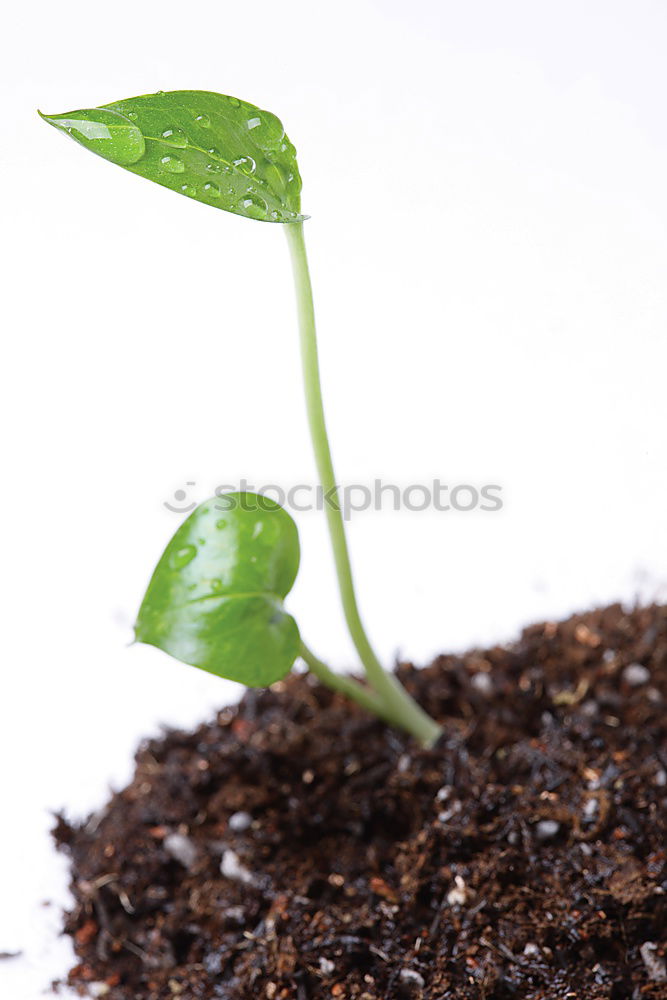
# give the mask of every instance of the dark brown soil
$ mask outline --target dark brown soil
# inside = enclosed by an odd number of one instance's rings
[[[667,998],[667,606],[627,611],[617,605],[568,620],[529,627],[516,645],[441,657],[422,672],[403,664],[399,676],[425,707],[444,723],[446,735],[435,749],[426,752],[305,676],[296,676],[268,691],[254,692],[193,733],[172,732],[141,747],[133,783],[113,797],[103,814],[78,827],[60,819],[56,839],[71,853],[75,907],[65,923],[81,961],[70,973],[71,983],[115,1000],[257,1000],[263,998],[397,1000]]]

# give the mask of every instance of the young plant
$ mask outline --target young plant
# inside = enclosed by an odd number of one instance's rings
[[[325,421],[320,380],[312,290],[305,247],[300,200],[301,182],[294,148],[277,117],[237,98],[201,91],[175,91],[130,98],[106,106],[40,117],[90,150],[132,172],[204,204],[255,220],[283,224],[291,255],[298,310],[302,364],[307,413],[320,482],[327,501],[325,507],[345,621],[366,673],[368,686],[332,671],[304,644],[294,619],[284,610],[283,601],[293,585],[300,564],[297,528],[286,511],[266,497],[248,493],[219,495],[199,506],[176,531],[157,565],[140,608],[135,630],[138,641],[154,645],[184,662],[252,687],[266,686],[285,676],[299,656],[323,683],[351,697],[366,708],[430,746],[439,736],[441,728],[417,705],[393,675],[384,670],[369,641],[360,616]]]

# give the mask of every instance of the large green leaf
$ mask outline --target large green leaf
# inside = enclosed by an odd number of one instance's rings
[[[42,118],[95,153],[133,172],[200,202],[256,220],[280,223],[295,223],[307,218],[300,214],[301,181],[296,160],[296,153],[277,116],[235,98],[205,91],[172,91],[131,98],[93,109],[85,109]]]
[[[161,557],[146,592],[135,628],[136,640],[156,646],[184,662],[251,687],[266,686],[288,674],[299,652],[300,639],[296,621],[284,610],[282,602],[294,583],[299,565],[299,544],[296,526],[285,510],[268,498],[249,493],[233,493],[215,497],[199,506],[178,529]]]

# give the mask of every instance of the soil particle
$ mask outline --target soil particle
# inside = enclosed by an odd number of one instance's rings
[[[177,833],[166,835],[163,842],[165,850],[170,856],[181,863],[186,869],[191,870],[194,868],[197,858],[197,849],[192,840],[187,837]]]
[[[646,967],[649,979],[659,982],[667,982],[667,967],[664,960],[659,953],[659,947],[653,942],[645,942],[640,948],[640,953]]]
[[[253,691],[192,733],[169,732],[139,748],[134,779],[97,816],[79,825],[59,818],[55,839],[70,854],[75,905],[65,922],[80,960],[68,979],[83,994],[122,1000],[403,1000],[665,1000],[667,996],[667,607],[625,610],[617,605],[568,619],[529,627],[516,644],[439,658],[423,671],[402,663],[400,679],[445,729],[438,746],[425,751],[304,675],[294,675],[267,691]]]

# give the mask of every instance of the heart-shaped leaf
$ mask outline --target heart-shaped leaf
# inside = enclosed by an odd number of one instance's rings
[[[300,214],[301,181],[296,160],[296,152],[277,117],[237,98],[206,91],[172,91],[131,98],[97,108],[81,110],[42,118],[92,151],[133,172],[200,202],[256,220],[280,223],[295,223],[307,218]]]
[[[251,687],[264,687],[287,675],[299,652],[300,638],[295,620],[284,610],[282,602],[294,583],[299,565],[299,544],[296,526],[285,510],[267,497],[250,493],[232,493],[214,497],[197,508],[178,529],[157,564],[140,609],[135,630],[137,640],[157,647],[184,662]]]

